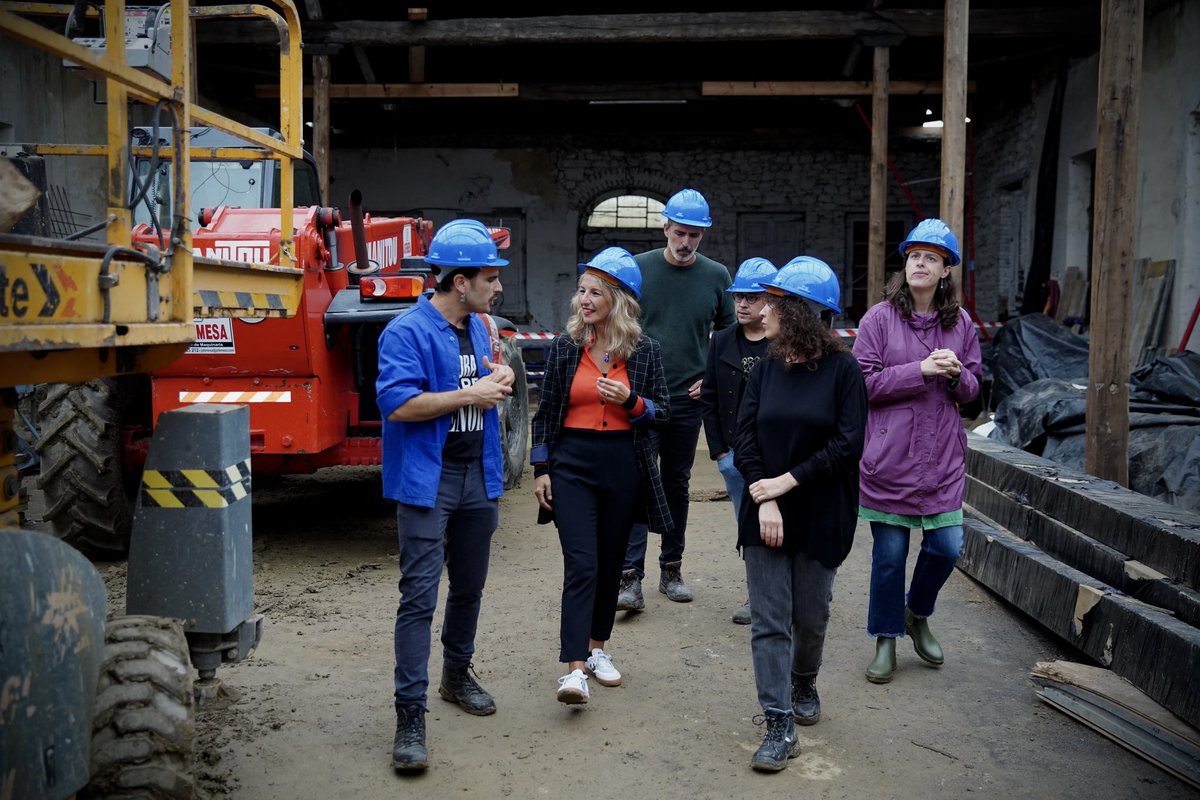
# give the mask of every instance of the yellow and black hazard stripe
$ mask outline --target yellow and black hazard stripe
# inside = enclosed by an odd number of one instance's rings
[[[170,508],[224,508],[249,496],[251,479],[250,459],[219,470],[188,469],[178,470],[144,470],[141,491],[141,501],[144,507]]]
[[[262,310],[282,312],[286,310],[286,303],[283,295],[272,293],[235,291],[229,290],[198,290],[202,306],[206,308],[219,308],[243,310]]]

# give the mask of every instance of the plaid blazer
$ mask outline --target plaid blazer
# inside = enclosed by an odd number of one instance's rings
[[[660,533],[670,532],[672,525],[659,470],[655,445],[651,438],[651,431],[665,428],[670,412],[665,376],[658,341],[643,335],[626,363],[631,389],[643,398],[647,409],[641,416],[631,419],[642,485],[644,512],[637,515],[637,521],[646,522],[650,530]],[[546,361],[538,407],[532,422],[531,461],[536,464],[548,460],[560,438],[564,420],[567,413],[570,389],[584,349],[563,333],[552,341]],[[540,508],[538,523],[549,522],[554,516]]]

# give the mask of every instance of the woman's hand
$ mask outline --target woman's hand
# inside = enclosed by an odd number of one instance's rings
[[[961,371],[962,365],[953,350],[947,349],[940,349],[932,352],[929,358],[934,359],[939,369],[938,374],[948,378],[958,377]]]
[[[540,506],[549,511],[553,511],[551,489],[551,480],[549,475],[542,475],[535,478],[534,494]]]
[[[621,405],[630,397],[631,391],[629,387],[622,383],[603,376],[597,379],[596,384],[601,398],[608,402],[612,402]]]
[[[773,499],[763,503],[759,507],[760,536],[765,545],[769,547],[780,547],[783,541],[782,518],[778,505]]]
[[[796,487],[798,483],[790,473],[785,473],[774,478],[763,479],[753,482],[748,489],[753,500],[760,504],[779,497]]]

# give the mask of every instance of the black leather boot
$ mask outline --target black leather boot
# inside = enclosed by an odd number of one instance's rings
[[[482,688],[471,674],[471,664],[453,668],[444,664],[439,689],[439,695],[446,700],[460,705],[467,713],[479,716],[486,716],[496,712],[496,706],[490,694]]]
[[[820,700],[815,684],[815,675],[801,676],[794,675],[792,680],[791,695],[793,716],[796,723],[804,726],[815,725],[820,719],[821,713]]]
[[[424,771],[428,765],[428,755],[426,747],[425,722],[424,717],[425,709],[416,705],[409,706],[397,706],[397,725],[393,747],[393,768],[400,771]]]
[[[792,715],[785,712],[769,712],[764,716],[767,729],[763,741],[753,756],[751,766],[755,771],[778,772],[785,768],[789,759],[796,758],[800,753],[800,746],[795,731]]]
[[[921,659],[934,666],[941,666],[944,662],[944,654],[940,644],[929,628],[927,619],[914,617],[912,610],[905,607],[905,626],[906,632],[912,639],[915,652]]]

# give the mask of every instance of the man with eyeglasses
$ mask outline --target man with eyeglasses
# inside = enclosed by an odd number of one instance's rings
[[[745,482],[733,463],[734,455],[732,447],[739,409],[745,385],[752,369],[765,354],[768,343],[761,315],[765,291],[759,284],[770,280],[778,271],[768,259],[753,256],[739,266],[733,283],[726,291],[732,295],[738,325],[716,331],[710,340],[706,368],[700,392],[700,399],[703,409],[703,424],[710,458],[715,460],[732,502],[735,522],[739,517]],[[732,622],[744,625],[751,623],[749,599],[732,614]]]

